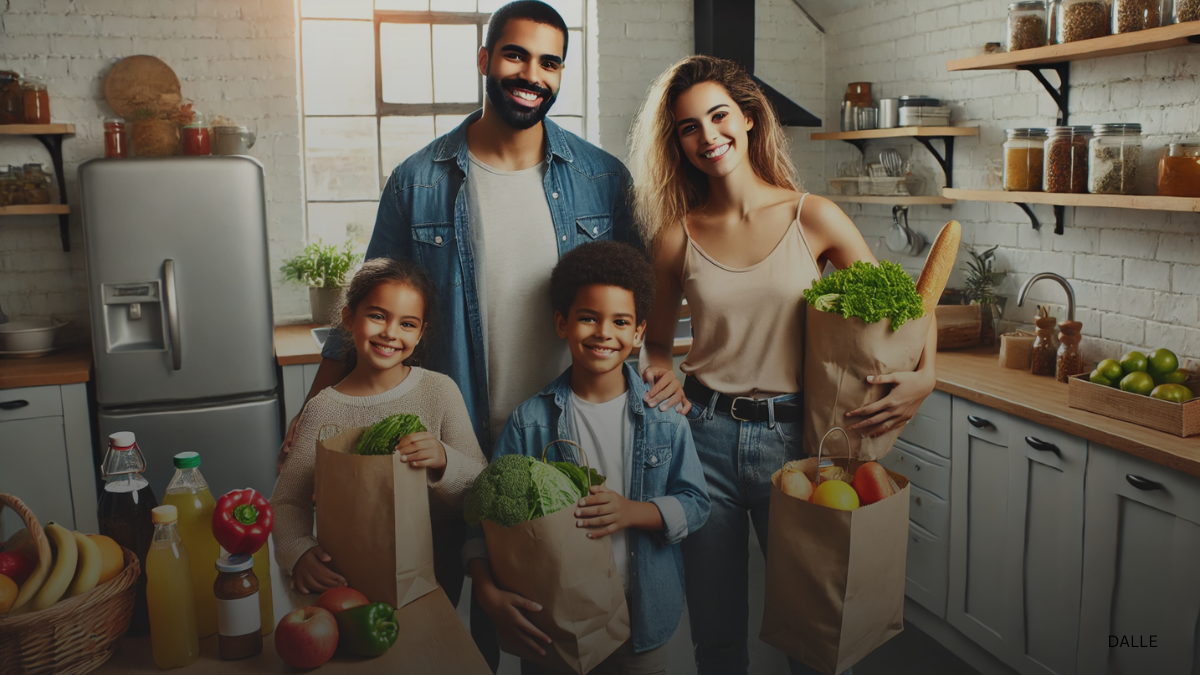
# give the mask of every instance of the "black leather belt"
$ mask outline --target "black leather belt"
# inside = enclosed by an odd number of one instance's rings
[[[724,394],[718,394],[715,408],[715,412],[728,415],[736,420],[748,422],[764,422],[770,420],[769,405],[773,405],[775,422],[791,423],[800,421],[803,409],[802,398],[768,404],[769,399],[757,399],[747,396],[732,396]],[[711,400],[715,392],[701,383],[694,377],[688,376],[685,380],[683,388],[686,397],[705,406]]]

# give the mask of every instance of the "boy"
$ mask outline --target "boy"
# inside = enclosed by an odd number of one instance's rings
[[[620,242],[601,241],[585,244],[562,256],[551,275],[551,298],[557,335],[567,343],[573,364],[545,389],[516,408],[500,435],[493,457],[516,454],[541,457],[542,448],[553,439],[568,439],[579,443],[595,468],[608,478],[605,487],[596,486],[576,507],[577,525],[589,539],[612,535],[614,556],[623,579],[632,627],[632,638],[596,668],[596,675],[667,673],[667,642],[680,623],[684,600],[680,541],[704,524],[711,508],[702,471],[685,417],[670,409],[664,412],[642,404],[647,388],[634,367],[623,363],[640,346],[653,300],[654,272],[638,250]],[[471,538],[463,550],[479,602],[505,637],[542,655],[549,640],[523,613],[541,611],[537,603],[498,588],[492,579],[483,538]],[[522,675],[542,673],[537,665],[523,660]]]

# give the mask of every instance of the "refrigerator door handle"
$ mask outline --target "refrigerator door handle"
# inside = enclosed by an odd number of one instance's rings
[[[165,298],[170,336],[170,347],[173,369],[178,372],[182,367],[181,339],[179,326],[178,305],[174,267],[174,261],[167,258],[164,262]]]

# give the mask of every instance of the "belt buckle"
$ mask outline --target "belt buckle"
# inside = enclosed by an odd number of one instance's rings
[[[753,403],[758,400],[750,396],[738,396],[733,399],[730,410],[730,417],[738,421],[745,422],[752,422],[753,420],[746,418],[739,417],[736,413],[736,405],[739,400],[747,400]]]

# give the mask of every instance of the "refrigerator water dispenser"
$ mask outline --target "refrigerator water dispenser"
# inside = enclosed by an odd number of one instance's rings
[[[166,351],[167,328],[164,320],[163,299],[160,279],[151,281],[117,284],[102,284],[107,352]]]

